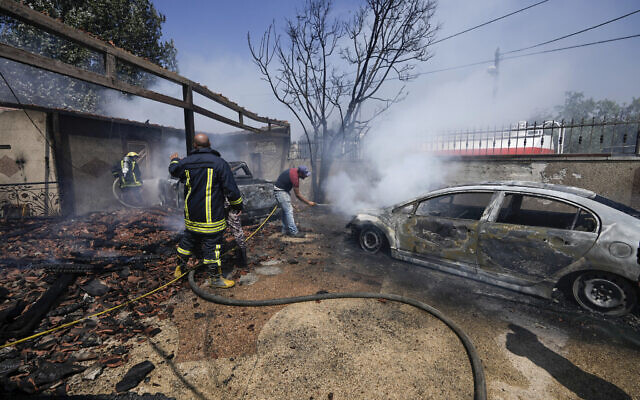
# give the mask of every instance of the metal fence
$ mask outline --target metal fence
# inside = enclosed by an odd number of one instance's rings
[[[0,184],[0,217],[5,219],[10,218],[37,217],[59,216],[61,214],[60,205],[60,199],[57,182],[29,182],[31,183],[8,184]]]
[[[361,160],[361,149],[359,141],[350,140],[352,141],[344,141],[336,150],[334,156],[335,158],[349,160]],[[310,148],[309,143],[305,140],[301,140],[291,143],[288,158],[291,160],[299,160],[310,159]],[[319,157],[322,153],[322,142],[310,141],[311,149],[313,149],[314,155]],[[320,145],[320,149],[316,147]]]
[[[529,123],[522,121],[511,126],[482,129],[466,130],[435,134],[414,148],[414,152],[429,153],[441,155],[464,156],[480,156],[509,155],[513,156],[579,154],[586,155],[640,156],[640,119],[609,119],[605,118],[598,119],[594,118],[577,121],[550,121]],[[355,160],[361,159],[361,150],[359,141],[350,141],[342,144],[335,157],[340,159]],[[305,140],[292,143],[288,159],[309,159],[309,145]],[[316,142],[311,142],[312,148],[316,146]]]
[[[640,120],[612,120],[592,118],[588,120],[574,121],[546,121],[542,123],[535,122],[531,124],[523,121],[513,126],[481,130],[458,131],[434,136],[423,143],[417,151],[429,152],[446,155],[471,155],[475,156],[490,155],[574,154],[595,155],[640,155]]]

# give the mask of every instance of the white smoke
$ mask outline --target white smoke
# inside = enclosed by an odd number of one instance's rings
[[[420,195],[438,186],[445,186],[449,178],[456,172],[446,158],[424,151],[425,145],[431,139],[451,130],[484,129],[511,125],[535,113],[541,104],[559,104],[567,87],[567,80],[570,70],[566,64],[556,63],[552,68],[526,69],[513,69],[499,77],[497,96],[493,96],[495,82],[492,76],[482,69],[456,80],[459,75],[449,75],[447,80],[423,79],[410,83],[412,94],[403,102],[393,105],[388,115],[376,121],[362,143],[363,162],[354,168],[346,167],[331,175],[325,187],[329,200],[341,212],[351,215],[364,208],[375,208],[391,205]]]
[[[261,80],[254,64],[248,59],[230,55],[223,57],[209,57],[198,54],[187,54],[180,58],[180,74],[209,88],[212,92],[221,94],[242,107],[259,115],[276,119],[286,119],[288,114],[287,108],[274,99],[270,91]],[[109,116],[144,122],[183,129],[185,124],[183,109],[139,97],[122,95],[118,92],[110,91],[106,109]],[[196,113],[194,116],[196,132],[213,133],[217,134],[234,132],[240,129]],[[193,98],[195,104],[234,121],[238,121],[238,113],[195,92]],[[182,100],[182,90],[180,86],[164,79],[159,79],[148,89]],[[262,127],[264,124],[245,117],[243,123],[253,127]]]

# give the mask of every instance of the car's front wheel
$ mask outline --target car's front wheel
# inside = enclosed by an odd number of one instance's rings
[[[591,311],[611,316],[621,316],[626,314],[632,310],[637,304],[637,293],[631,283],[626,279],[617,275],[605,272],[597,271],[588,271],[580,274],[574,279],[572,287],[574,297],[578,304],[584,308]]]
[[[371,226],[364,226],[359,232],[359,243],[361,248],[367,253],[374,254],[380,251],[384,247],[386,243],[386,239],[384,235],[378,228]]]

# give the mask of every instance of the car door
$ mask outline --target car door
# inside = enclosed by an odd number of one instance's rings
[[[475,266],[477,262],[476,251],[478,225],[481,218],[494,193],[490,191],[466,191],[447,194],[426,198],[418,202],[415,210],[404,219],[396,228],[399,249],[409,252],[420,257],[444,259],[463,263]]]
[[[500,205],[489,218],[481,223],[478,239],[478,262],[481,269],[488,272],[500,274],[535,282],[547,278],[581,258],[594,244],[598,235],[598,220],[593,213],[576,205],[560,199],[540,195],[506,192]]]

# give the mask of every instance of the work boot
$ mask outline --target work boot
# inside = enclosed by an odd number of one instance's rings
[[[243,268],[248,268],[248,260],[246,250],[246,248],[241,248],[240,251],[240,266]]]
[[[213,276],[212,276],[210,280],[210,286],[216,288],[229,288],[233,287],[236,283],[232,280],[229,280],[223,277],[222,274],[217,274]]]
[[[304,238],[305,236],[305,234],[301,232],[292,233],[290,232],[286,234],[288,235],[286,236],[297,238]]]
[[[181,276],[183,272],[183,270],[187,270],[187,266],[188,258],[184,258],[183,256],[179,255],[178,256],[178,262],[174,272],[174,277],[177,278]]]
[[[216,272],[211,277],[209,282],[211,287],[218,288],[230,288],[234,286],[236,282],[227,279],[222,275],[222,271],[219,265]],[[213,269],[213,265],[211,268]]]

